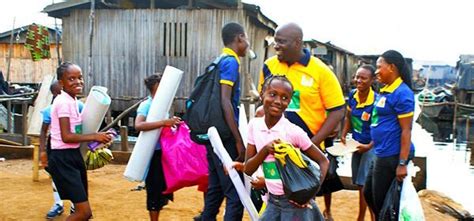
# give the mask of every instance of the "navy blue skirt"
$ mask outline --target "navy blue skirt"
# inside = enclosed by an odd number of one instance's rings
[[[48,157],[48,170],[56,186],[61,199],[66,200],[70,200],[74,203],[79,203],[88,201],[88,191],[87,174],[85,164],[81,154],[79,148],[67,149],[60,150],[52,149]]]

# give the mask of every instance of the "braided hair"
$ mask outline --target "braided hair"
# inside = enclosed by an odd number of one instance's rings
[[[59,67],[57,68],[56,72],[57,76],[57,80],[61,80],[64,74],[68,69],[70,67],[76,64],[74,64],[74,63],[66,61],[66,62],[61,63]]]
[[[156,73],[154,74],[149,76],[144,79],[144,83],[147,89],[151,92],[151,91],[156,84],[159,84],[162,78],[162,74],[160,73]]]
[[[266,77],[262,85],[261,94],[263,94],[267,88],[271,83],[271,82],[275,80],[279,80],[285,82],[287,82],[290,86],[292,90],[291,93],[292,95],[294,89],[292,84],[289,80],[285,75],[273,75],[273,74],[271,75]]]

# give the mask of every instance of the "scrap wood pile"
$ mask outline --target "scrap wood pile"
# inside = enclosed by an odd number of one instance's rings
[[[464,209],[462,205],[454,201],[450,198],[442,193],[432,190],[421,190],[418,194],[421,200],[426,202],[435,209],[435,210],[444,214],[447,214],[459,220],[467,221],[470,220],[474,220],[474,216],[473,216],[465,209]]]

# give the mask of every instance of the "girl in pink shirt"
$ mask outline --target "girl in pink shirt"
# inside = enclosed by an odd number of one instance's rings
[[[89,220],[92,216],[92,212],[88,200],[87,174],[83,158],[80,152],[79,147],[81,142],[97,141],[105,144],[111,140],[111,136],[106,133],[82,134],[82,121],[79,113],[76,95],[82,93],[83,85],[82,73],[80,67],[67,61],[57,68],[57,79],[64,90],[57,96],[52,105],[51,112],[51,152],[48,158],[48,163],[49,171],[57,188],[59,194],[62,199],[70,199],[74,204],[75,212],[68,217],[67,220]]]
[[[256,171],[259,166],[263,166],[265,185],[269,192],[269,197],[266,208],[259,220],[324,220],[314,200],[302,205],[296,203],[289,200],[285,195],[282,182],[275,164],[274,151],[273,145],[279,140],[283,140],[292,144],[296,147],[301,149],[305,154],[319,165],[321,172],[320,180],[324,180],[327,170],[329,162],[323,154],[311,141],[305,132],[300,128],[286,119],[283,114],[290,102],[293,92],[293,86],[285,76],[273,75],[264,82],[261,94],[261,98],[263,102],[264,117],[259,118],[255,118],[249,123],[248,144],[246,152],[246,161],[244,171],[247,175],[251,175]],[[252,183],[256,188],[263,183],[262,181],[256,181]]]

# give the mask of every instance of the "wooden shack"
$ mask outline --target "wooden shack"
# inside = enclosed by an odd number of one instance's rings
[[[7,80],[7,74],[8,64],[10,57],[10,41],[13,31],[13,40],[11,47],[10,76],[9,80],[12,83],[32,84],[41,83],[44,75],[49,74],[55,74],[58,63],[58,56],[57,51],[56,36],[60,37],[60,31],[56,31],[56,29],[48,28],[49,33],[51,57],[50,59],[45,59],[38,61],[32,61],[31,54],[25,47],[26,35],[29,26],[25,26],[1,33],[0,34],[0,68]],[[59,49],[61,50],[60,38],[58,39],[59,45]]]
[[[145,77],[156,72],[162,72],[167,64],[182,69],[185,73],[176,97],[185,97],[189,95],[195,79],[214,58],[220,54],[223,47],[221,36],[221,29],[227,22],[237,22],[243,25],[247,32],[251,46],[258,56],[256,60],[242,59],[241,69],[242,77],[241,83],[244,97],[249,85],[245,85],[244,74],[250,74],[255,81],[267,55],[267,44],[265,40],[265,36],[272,36],[277,24],[264,16],[258,6],[242,3],[237,0],[191,0],[187,1],[163,0],[107,0],[97,1],[95,7],[95,21],[93,29],[92,52],[92,73],[87,73],[89,49],[90,0],[71,0],[47,6],[44,10],[50,16],[63,19],[63,53],[65,59],[76,63],[82,67],[86,84],[85,92],[94,85],[99,85],[107,87],[113,100],[113,110],[120,111],[128,107],[137,99],[146,95],[146,90],[142,82]]]
[[[346,94],[350,90],[351,86],[351,82],[354,75],[360,63],[361,59],[360,57],[351,52],[334,45],[329,42],[324,43],[314,39],[309,40],[304,40],[305,46],[311,51],[313,55],[321,59],[332,66],[334,70],[334,72],[337,76],[343,90]]]

